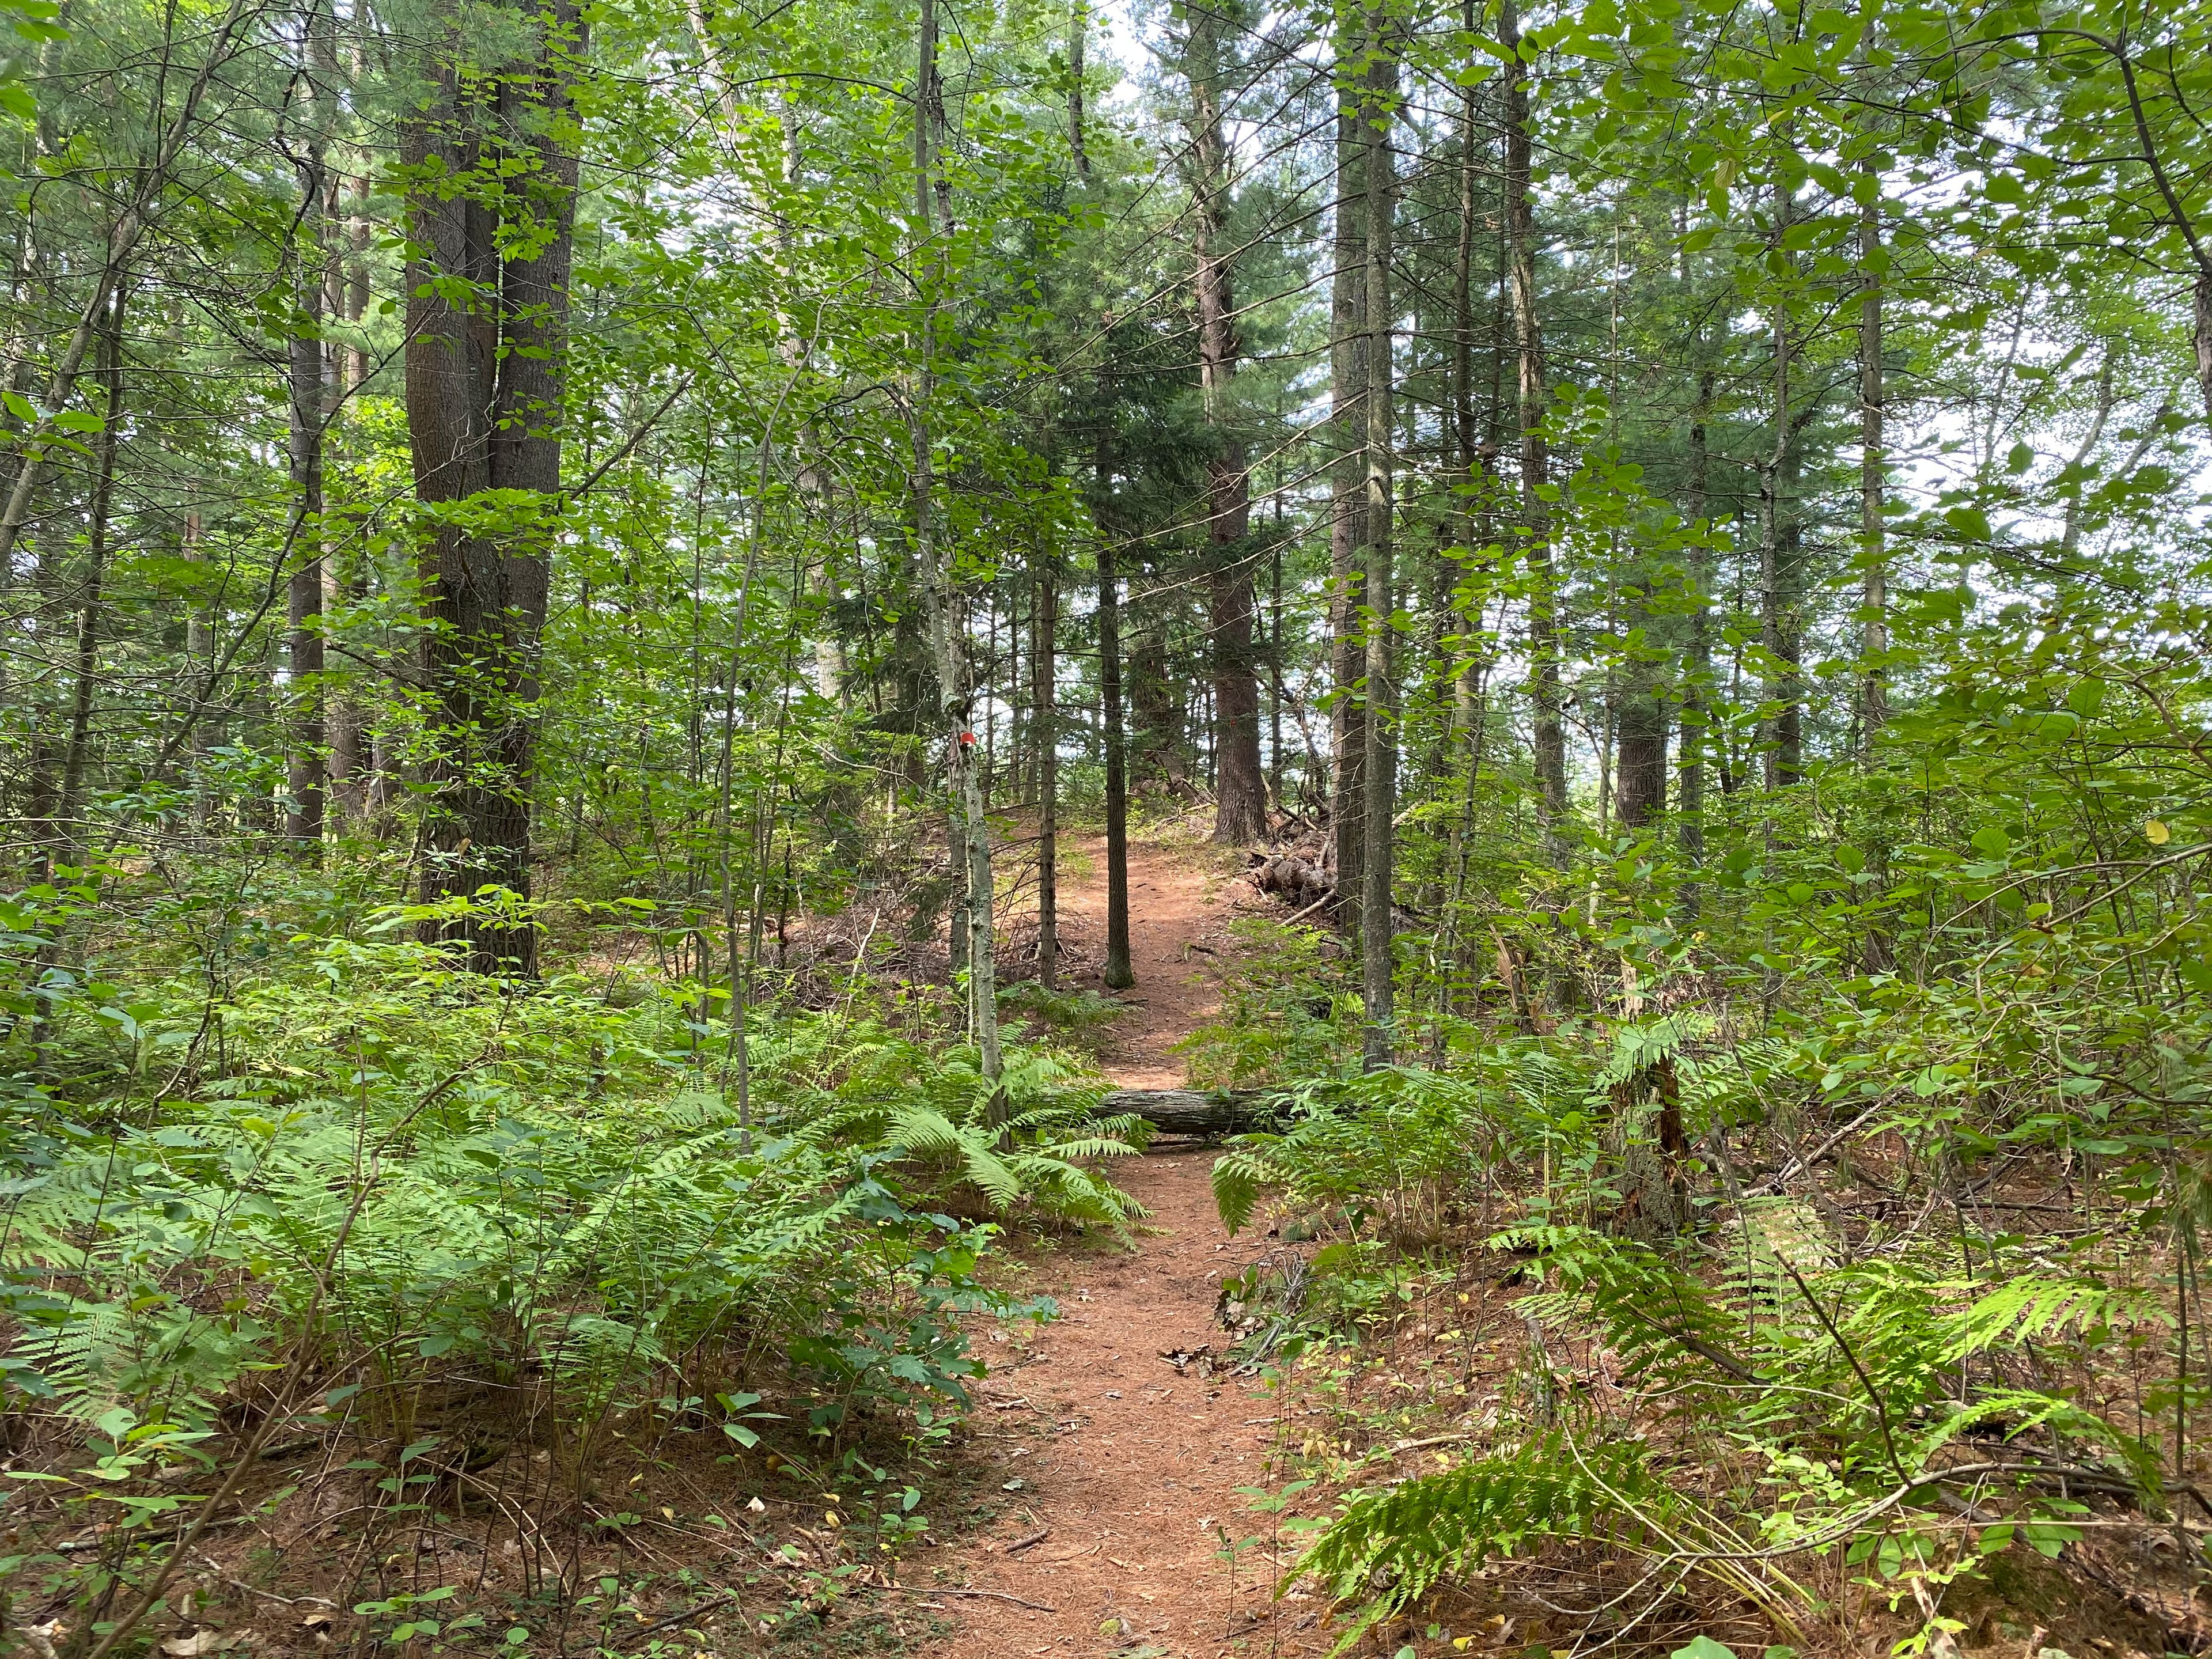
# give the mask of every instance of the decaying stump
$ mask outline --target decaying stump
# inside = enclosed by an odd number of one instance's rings
[[[1245,877],[1259,892],[1279,898],[1296,910],[1305,910],[1332,896],[1335,889],[1333,873],[1324,868],[1319,858],[1299,850],[1287,850],[1271,856],[1255,852],[1251,856],[1252,865]]]

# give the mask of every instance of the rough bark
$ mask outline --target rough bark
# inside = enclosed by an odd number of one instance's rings
[[[1363,785],[1364,848],[1360,927],[1364,1005],[1363,1057],[1368,1070],[1388,1066],[1394,1057],[1394,929],[1392,901],[1398,732],[1395,714],[1395,557],[1392,520],[1395,313],[1390,284],[1395,196],[1392,139],[1398,81],[1386,12],[1378,6],[1368,13],[1370,67],[1360,110],[1365,155],[1364,307],[1369,331],[1366,358],[1363,563],[1365,575],[1367,744]]]
[[[1358,613],[1364,586],[1358,551],[1364,542],[1364,432],[1362,409],[1365,371],[1364,147],[1358,131],[1358,91],[1340,69],[1338,92],[1336,175],[1331,307],[1331,426],[1334,450],[1330,528],[1334,780],[1331,822],[1337,896],[1335,919],[1340,931],[1356,938],[1364,854],[1364,709],[1356,690],[1364,667]]]
[[[1261,1089],[1219,1091],[1173,1090],[1127,1090],[1108,1092],[1098,1105],[1103,1115],[1137,1115],[1163,1133],[1210,1136],[1280,1128],[1292,1098],[1287,1091]]]
[[[1656,662],[1640,653],[1632,658],[1624,681],[1617,717],[1616,809],[1620,829],[1633,831],[1651,825],[1665,810],[1669,724],[1659,689]]]
[[[1254,581],[1249,549],[1250,488],[1244,441],[1237,424],[1231,394],[1242,348],[1235,322],[1235,289],[1227,228],[1231,160],[1224,136],[1219,80],[1222,65],[1218,15],[1208,6],[1191,8],[1183,65],[1190,94],[1189,121],[1194,172],[1193,240],[1201,394],[1213,450],[1207,468],[1207,567],[1217,810],[1214,841],[1242,846],[1264,838],[1267,826],[1267,787],[1260,746],[1258,687],[1254,659]]]
[[[494,885],[526,897],[530,894],[530,822],[538,647],[549,591],[551,518],[559,478],[576,161],[556,138],[570,119],[566,65],[581,33],[571,0],[528,11],[536,41],[530,60],[505,67],[492,86],[463,69],[457,41],[447,40],[428,67],[431,99],[402,125],[402,164],[418,183],[409,194],[407,405],[417,499],[433,507],[465,501],[490,489],[526,492],[541,499],[537,519],[520,511],[497,534],[466,529],[448,520],[431,531],[421,556],[427,622],[423,672],[434,703],[422,887],[425,901]],[[535,930],[472,917],[439,927],[442,936],[466,940],[471,965],[482,971],[536,971]],[[496,195],[437,182],[478,178],[492,168],[507,174]]]
[[[307,20],[304,128],[295,167],[301,206],[295,233],[295,323],[289,352],[288,449],[292,520],[286,542],[294,560],[287,592],[289,730],[287,746],[287,838],[309,856],[319,852],[325,828],[326,789],[324,606],[325,432],[327,422],[326,362],[325,151],[336,94],[332,21],[327,9],[318,3]]]

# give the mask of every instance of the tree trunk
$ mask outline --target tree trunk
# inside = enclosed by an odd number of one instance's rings
[[[1145,1120],[1158,1130],[1170,1133],[1206,1136],[1280,1129],[1284,1125],[1293,1097],[1288,1091],[1261,1089],[1214,1091],[1180,1090],[1124,1090],[1110,1091],[1101,1098],[1099,1110],[1106,1115],[1133,1115]]]
[[[1136,984],[1130,954],[1127,843],[1127,764],[1124,742],[1119,629],[1119,586],[1113,528],[1102,524],[1097,558],[1099,648],[1104,770],[1107,867],[1107,943],[1102,980],[1108,989],[1127,989]],[[1101,498],[1111,498],[1111,464],[1102,437],[1098,471]]]
[[[537,496],[541,517],[512,507],[513,522],[495,534],[440,524],[422,555],[427,629],[424,673],[433,700],[422,896],[426,902],[494,886],[528,897],[537,655],[548,597],[553,501],[558,492],[576,162],[551,137],[572,123],[562,61],[581,43],[572,0],[524,14],[537,37],[528,62],[507,67],[491,88],[447,54],[429,64],[430,104],[402,124],[402,167],[416,179],[507,176],[497,196],[417,185],[410,193],[406,398],[417,496],[426,506],[461,502],[492,489]],[[465,939],[477,971],[536,972],[536,933],[529,924],[471,917],[433,926],[440,937]]]
[[[1533,757],[1547,860],[1558,867],[1566,863],[1565,822],[1568,802],[1561,697],[1559,629],[1547,502],[1548,453],[1544,428],[1547,401],[1545,359],[1535,289],[1531,164],[1531,120],[1527,92],[1527,70],[1516,51],[1520,42],[1516,0],[1504,0],[1499,36],[1510,54],[1505,73],[1505,191],[1510,278],[1516,330],[1523,533],[1529,580],[1528,625],[1531,674]]]
[[[1802,738],[1796,671],[1796,625],[1790,591],[1800,532],[1795,516],[1796,481],[1799,468],[1791,409],[1792,344],[1789,332],[1788,295],[1777,294],[1772,326],[1772,449],[1761,468],[1759,564],[1761,647],[1767,660],[1762,697],[1767,707],[1764,746],[1765,787],[1770,791],[1796,784],[1800,777]],[[1785,234],[1790,223],[1793,199],[1786,185],[1775,185],[1777,237]]]
[[[1871,199],[1861,209],[1859,231],[1862,295],[1858,333],[1861,431],[1862,671],[1859,718],[1862,753],[1870,756],[1887,718],[1887,682],[1882,658],[1887,648],[1886,545],[1884,516],[1885,458],[1882,291],[1879,210]],[[1875,177],[1871,161],[1865,168],[1869,179]]]
[[[1058,965],[1057,911],[1057,744],[1055,635],[1057,625],[1057,555],[1048,550],[1037,573],[1032,625],[1033,673],[1031,726],[1039,813],[1038,982],[1047,990],[1056,988]]]
[[[1069,74],[1068,92],[1068,112],[1071,152],[1079,177],[1088,180],[1091,172],[1085,143],[1085,70],[1088,17],[1087,0],[1071,0],[1067,41]]]
[[[1331,313],[1331,426],[1336,457],[1333,472],[1330,532],[1334,704],[1332,713],[1334,773],[1331,818],[1335,867],[1335,919],[1340,931],[1355,939],[1358,933],[1364,842],[1364,708],[1357,691],[1364,665],[1358,616],[1364,585],[1358,562],[1364,503],[1364,424],[1361,408],[1365,371],[1364,146],[1358,128],[1358,90],[1347,83],[1339,88]]]
[[[935,0],[922,0],[919,26],[915,102],[915,279],[927,294],[917,347],[918,368],[908,409],[915,544],[939,688],[939,712],[945,724],[951,816],[958,819],[965,855],[969,1010],[980,1071],[992,1086],[988,1120],[1003,1131],[1006,1113],[996,1001],[994,884],[988,823],[973,722],[973,696],[963,648],[967,629],[956,625],[957,605],[948,556],[937,547],[932,434],[928,425],[933,394],[939,284],[946,274],[932,199],[947,204],[939,185],[937,134],[942,122],[941,90],[937,70]],[[919,262],[930,247],[939,248],[932,271],[921,271]]]
[[[1243,442],[1236,428],[1231,394],[1242,349],[1236,327],[1233,273],[1226,248],[1230,157],[1224,138],[1218,85],[1221,61],[1218,14],[1205,6],[1192,8],[1183,66],[1191,97],[1189,126],[1195,174],[1193,226],[1201,395],[1214,452],[1208,459],[1207,574],[1214,713],[1216,842],[1245,846],[1265,838],[1267,824],[1267,788],[1260,748],[1258,686],[1254,662],[1254,582],[1249,556],[1250,487]]]
[[[123,404],[122,328],[130,289],[120,283],[114,288],[96,349],[96,370],[103,394],[102,426],[96,441],[85,577],[76,637],[71,711],[51,841],[52,856],[72,865],[81,862],[87,841],[80,822],[90,750],[91,721],[99,678],[99,643],[105,621],[104,592],[112,497]]]
[[[1367,747],[1363,784],[1364,850],[1360,929],[1364,1016],[1362,1055],[1368,1070],[1387,1066],[1393,1059],[1394,921],[1392,899],[1398,730],[1395,714],[1395,561],[1392,533],[1394,324],[1390,271],[1394,240],[1395,168],[1391,149],[1398,82],[1386,11],[1377,7],[1368,13],[1370,66],[1361,109],[1364,151],[1364,306],[1366,324],[1364,558],[1368,624],[1365,657]]]
[[[1702,892],[1697,876],[1704,863],[1707,751],[1711,738],[1712,668],[1710,617],[1712,577],[1706,529],[1709,458],[1707,422],[1716,385],[1716,372],[1703,364],[1701,332],[1693,337],[1693,351],[1700,361],[1689,437],[1689,473],[1686,514],[1694,536],[1690,549],[1690,580],[1692,589],[1687,672],[1681,702],[1679,793],[1680,846],[1692,874],[1682,887],[1680,909],[1686,923],[1695,921],[1701,909]]]
[[[335,66],[330,11],[317,0],[307,22],[304,138],[295,166],[301,207],[295,234],[296,331],[289,343],[288,449],[292,507],[286,546],[293,560],[287,595],[289,728],[288,749],[286,836],[305,855],[319,856],[325,828],[326,786],[323,613],[325,566],[324,437],[326,418],[325,270],[325,149],[337,89],[329,77]]]

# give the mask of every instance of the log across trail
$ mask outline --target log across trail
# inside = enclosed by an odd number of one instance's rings
[[[1185,1144],[1119,1163],[1113,1174],[1150,1212],[1127,1249],[1105,1238],[1036,1256],[1024,1288],[1058,1299],[1060,1320],[977,1346],[992,1363],[975,1426],[1003,1497],[991,1526],[945,1548],[918,1553],[902,1576],[922,1601],[931,1583],[991,1594],[945,1597],[933,1616],[958,1624],[935,1650],[951,1659],[1008,1659],[1141,1653],[1179,1659],[1261,1651],[1293,1659],[1327,1654],[1318,1600],[1272,1598],[1276,1542],[1269,1523],[1237,1489],[1261,1485],[1279,1404],[1253,1379],[1212,1367],[1231,1340],[1214,1316],[1221,1282],[1265,1254],[1266,1238],[1228,1238],[1210,1196],[1211,1152]],[[1200,939],[1224,949],[1229,905],[1205,850],[1131,846],[1132,955],[1139,980],[1104,1062],[1118,1090],[1107,1109],[1139,1110],[1168,1133],[1213,1134],[1243,1126],[1267,1101],[1184,1089],[1175,1045],[1212,1015],[1218,955],[1187,963],[1184,947]],[[1103,877],[1063,898],[1067,907],[1103,921]]]
[[[1282,1091],[1272,1090],[1204,1091],[1189,1089],[1146,1089],[1112,1091],[1102,1099],[1100,1109],[1109,1115],[1133,1114],[1143,1118],[1161,1133],[1208,1137],[1279,1127],[1291,1097]]]

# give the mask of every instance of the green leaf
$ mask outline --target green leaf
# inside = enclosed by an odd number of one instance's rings
[[[1991,539],[1992,532],[1987,516],[1982,509],[1969,506],[1961,506],[1948,509],[1943,515],[1945,524],[1964,540],[1985,543]]]
[[[1707,1636],[1698,1635],[1685,1646],[1675,1650],[1668,1659],[1737,1659],[1734,1650]]]

